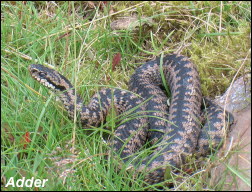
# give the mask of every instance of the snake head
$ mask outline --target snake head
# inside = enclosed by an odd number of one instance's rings
[[[31,64],[28,69],[32,77],[39,82],[45,86],[53,90],[54,91],[64,91],[73,87],[69,81],[62,75],[56,71],[40,64]]]

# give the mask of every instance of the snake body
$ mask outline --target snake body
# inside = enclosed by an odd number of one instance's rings
[[[188,155],[195,153],[202,155],[206,155],[210,148],[217,149],[225,135],[225,128],[232,123],[233,119],[232,115],[210,101],[206,101],[209,105],[206,115],[207,120],[204,126],[201,125],[201,116],[202,96],[199,77],[198,73],[193,63],[186,57],[176,54],[173,54],[163,57],[160,65],[160,58],[147,62],[138,68],[132,76],[129,83],[129,91],[118,89],[103,89],[94,95],[87,106],[84,105],[82,99],[76,94],[73,86],[65,77],[58,72],[54,70],[38,64],[29,65],[29,70],[33,78],[54,91],[57,92],[60,98],[69,114],[70,118],[74,119],[75,111],[79,116],[83,127],[97,127],[104,121],[110,109],[114,107],[119,114],[124,114],[126,119],[122,120],[114,134],[114,138],[111,142],[111,150],[117,152],[126,161],[148,141],[153,144],[158,144],[158,146],[150,156],[141,161],[140,166],[136,167],[137,172],[147,171],[148,173],[144,180],[148,183],[157,183],[164,180],[165,169],[168,165],[175,168],[179,168],[183,163]],[[170,108],[167,104],[167,97],[162,89],[163,83],[161,72],[163,74],[172,94]]]

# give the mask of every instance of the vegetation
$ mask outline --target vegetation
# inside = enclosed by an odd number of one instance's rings
[[[109,130],[105,130],[106,125],[115,129],[115,118],[113,114],[105,125],[87,132],[67,118],[67,114],[60,103],[55,101],[54,94],[48,95],[49,91],[31,78],[27,69],[31,63],[49,64],[69,78],[87,103],[93,94],[102,87],[119,87],[125,89],[130,76],[136,68],[146,61],[162,54],[177,52],[188,56],[197,66],[201,78],[203,94],[213,98],[223,93],[230,84],[233,79],[251,71],[250,65],[251,43],[251,3],[244,1],[199,2],[189,1],[167,2],[133,2],[110,2],[106,1],[94,2],[62,2],[6,1],[1,3],[1,64],[1,128],[1,175],[2,183],[7,183],[6,179],[13,177],[17,179],[24,177],[42,179],[49,178],[48,184],[39,190],[143,190],[148,188],[154,190],[162,188],[168,190],[169,186],[163,183],[150,186],[144,185],[143,176],[133,177],[133,171],[126,170],[127,166],[118,169],[118,162],[112,158],[106,160],[105,155],[108,149],[106,142],[102,139]],[[172,176],[170,182],[176,190],[221,190],[224,183],[213,184],[208,181],[208,171],[197,170],[192,174],[187,173],[183,174],[183,178],[177,179]],[[132,18],[128,28],[112,29],[115,21],[121,22],[121,17]],[[38,190],[36,187],[28,188],[6,187],[2,186],[2,190]],[[207,170],[215,162],[217,157],[213,156],[209,164],[201,170]]]

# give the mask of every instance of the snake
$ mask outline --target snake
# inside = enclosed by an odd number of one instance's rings
[[[109,140],[110,152],[118,154],[123,161],[127,162],[135,158],[135,154],[140,151],[147,143],[154,147],[151,154],[135,163],[130,163],[135,169],[137,173],[146,173],[144,180],[148,185],[165,181],[165,174],[168,166],[174,170],[178,169],[185,163],[187,156],[194,154],[201,156],[205,156],[212,150],[218,149],[221,145],[233,120],[232,114],[226,111],[221,107],[208,99],[204,100],[202,95],[199,74],[194,64],[185,56],[174,53],[150,60],[138,67],[130,78],[128,85],[128,90],[117,88],[103,88],[93,96],[88,104],[85,104],[81,97],[77,94],[75,89],[68,79],[57,71],[40,64],[31,64],[28,69],[32,77],[40,83],[55,92],[62,102],[68,114],[69,118],[74,119],[75,115],[83,128],[93,128],[98,127],[106,121],[106,117],[112,109],[115,109],[118,119],[117,128]],[[167,94],[165,91],[165,86],[169,87],[171,96],[169,106],[167,103]]]

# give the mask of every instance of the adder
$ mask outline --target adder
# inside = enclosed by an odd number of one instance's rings
[[[133,165],[137,172],[146,172],[145,181],[151,184],[163,181],[166,168],[170,166],[175,169],[180,167],[185,161],[186,157],[195,153],[199,155],[206,155],[210,149],[215,149],[219,147],[224,137],[229,126],[233,121],[233,116],[211,101],[207,100],[208,105],[207,112],[202,112],[202,96],[199,75],[194,64],[187,57],[176,54],[172,54],[164,57],[149,61],[136,69],[129,82],[129,91],[124,90],[117,88],[104,88],[94,95],[88,105],[84,105],[83,101],[79,95],[75,95],[75,89],[68,79],[56,71],[39,64],[33,64],[29,66],[29,70],[33,78],[50,89],[57,93],[63,103],[65,108],[68,112],[70,118],[73,119],[76,111],[83,128],[92,127],[98,127],[105,119],[112,106],[116,109],[117,113],[125,115],[125,119],[120,122],[110,142],[111,151],[119,153],[119,156],[127,162],[147,141],[153,144],[158,144],[158,146],[151,155],[141,161],[140,165]],[[164,82],[162,75],[169,86],[171,94],[171,99],[170,106],[167,105],[167,96],[163,90]],[[206,115],[205,125],[201,125],[202,114]]]

